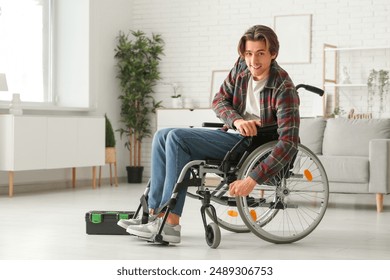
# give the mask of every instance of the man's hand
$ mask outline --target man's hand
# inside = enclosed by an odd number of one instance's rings
[[[261,125],[261,124],[259,120],[249,120],[239,119],[234,122],[234,125],[237,129],[239,133],[243,136],[256,136],[257,134],[257,127]]]
[[[237,180],[233,182],[229,185],[229,194],[232,196],[247,196],[254,188],[257,182],[250,177],[248,177],[242,180]]]

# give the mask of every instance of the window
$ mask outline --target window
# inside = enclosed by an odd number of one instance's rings
[[[9,92],[0,94],[0,100],[10,100],[12,93],[20,93],[22,100],[28,102],[52,102],[50,86],[50,16],[50,0],[0,0],[0,36],[1,40],[0,51],[0,72],[6,74],[8,84]]]
[[[62,109],[67,108],[84,110],[89,109],[91,101],[89,71],[90,67],[89,54],[89,0],[0,0],[0,73],[6,73],[9,92],[0,92],[0,106],[8,103],[14,93],[19,93],[23,104],[30,109]]]

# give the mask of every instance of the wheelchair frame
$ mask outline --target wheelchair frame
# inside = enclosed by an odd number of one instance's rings
[[[238,149],[249,137],[244,137],[227,153],[222,161],[206,160],[195,160],[188,163],[184,166],[175,185],[171,198],[165,205],[156,210],[155,214],[164,213],[163,219],[156,235],[147,241],[168,244],[163,240],[162,231],[171,210],[175,208],[177,195],[182,188],[198,187],[195,194],[187,190],[187,196],[201,201],[202,205],[200,209],[207,243],[211,248],[217,248],[221,240],[221,234],[220,227],[233,232],[252,232],[262,239],[274,243],[289,243],[297,241],[305,237],[315,229],[322,219],[327,208],[329,192],[328,181],[325,170],[316,155],[299,143],[296,155],[293,160],[274,176],[270,178],[263,185],[257,185],[250,195],[243,197],[228,197],[229,184],[235,180],[245,178],[256,165],[269,155],[277,141],[268,141],[276,138],[276,127],[259,128],[259,133],[268,140],[250,151],[246,151],[239,157],[238,162],[232,159]],[[133,217],[138,217],[142,209],[142,224],[147,223],[149,212],[147,200],[150,184],[150,180]],[[205,182],[206,174],[214,174],[220,177],[220,183],[216,186],[207,186]],[[309,91],[322,95],[322,90],[312,86],[301,84],[295,87],[298,89],[302,87]],[[216,207],[220,207],[229,214],[223,217],[218,217]],[[221,125],[205,123],[205,126],[212,126],[216,127]],[[206,215],[210,217],[213,222],[207,223]],[[191,174],[190,178],[185,178],[187,173]]]

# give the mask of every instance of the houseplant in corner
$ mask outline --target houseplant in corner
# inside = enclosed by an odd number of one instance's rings
[[[116,142],[113,128],[111,122],[105,113],[105,137],[106,157],[106,163],[110,163],[114,162],[115,158],[115,148]]]
[[[116,145],[116,141],[113,128],[111,122],[105,113],[105,163],[109,163],[110,173],[110,185],[112,185],[112,172],[111,165],[114,164],[115,180],[115,186],[118,186],[117,176],[116,155],[116,151],[115,147]],[[99,177],[99,181],[100,183],[101,173],[101,168],[100,166]]]
[[[158,69],[160,57],[163,53],[164,42],[159,34],[153,34],[149,38],[143,31],[130,31],[127,35],[120,30],[117,40],[117,45],[115,51],[118,72],[117,77],[120,81],[121,93],[119,97],[121,101],[121,106],[120,113],[122,126],[119,130],[121,138],[125,135],[126,139],[125,145],[129,150],[129,166],[127,166],[128,180],[129,183],[138,183],[142,181],[143,166],[141,164],[142,140],[146,137],[151,136],[150,119],[150,114],[155,113],[161,102],[157,102],[153,96],[153,89],[160,77],[160,73]]]

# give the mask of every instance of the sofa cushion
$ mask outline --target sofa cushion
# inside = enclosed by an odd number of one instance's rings
[[[372,139],[379,139],[390,138],[390,119],[353,119],[338,118],[334,119],[328,119],[324,135],[322,151],[324,155],[351,156],[368,156],[369,152],[369,141]]]
[[[336,156],[318,156],[323,166],[326,171],[329,182],[339,182],[362,183],[368,183],[369,179],[369,162],[368,157],[358,157]]]
[[[322,146],[324,130],[326,125],[326,120],[322,118],[302,118],[300,124],[300,128],[299,132],[301,143],[307,147],[316,154],[322,154]]]

